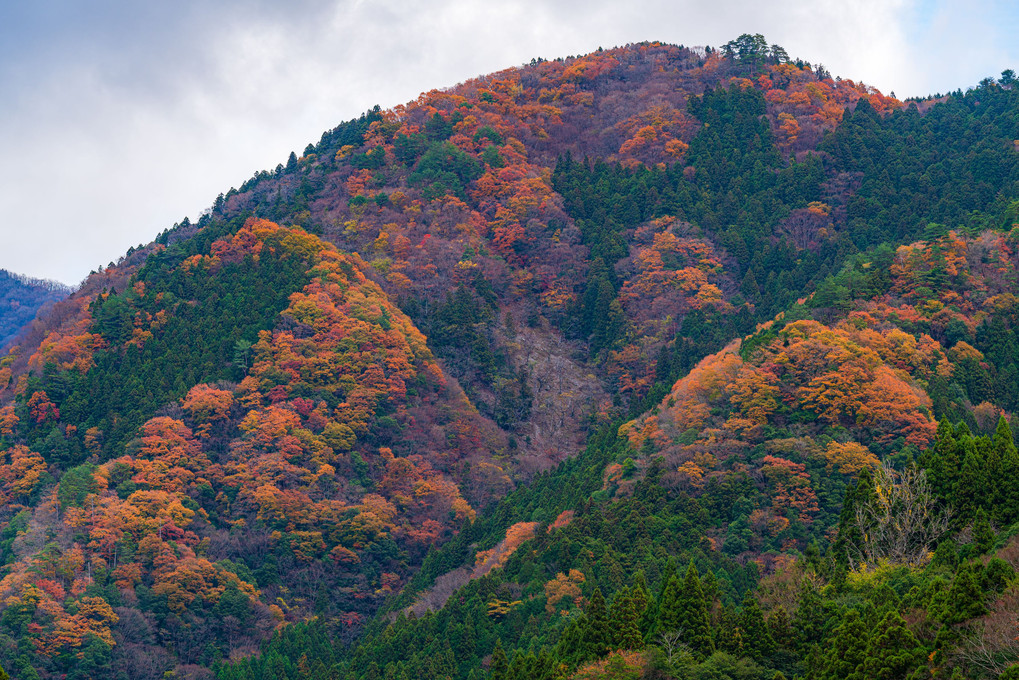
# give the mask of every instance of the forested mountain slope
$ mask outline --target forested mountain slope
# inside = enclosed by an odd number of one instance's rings
[[[508,69],[340,125],[298,155],[221,196],[196,225],[185,220],[99,273],[32,325],[0,364],[2,466],[0,664],[16,677],[210,677],[239,678],[568,677],[940,677],[994,675],[1019,659],[1005,615],[1014,596],[1017,455],[1008,422],[1019,409],[1017,273],[1019,245],[1019,95],[1009,78],[932,100],[905,103],[788,57],[756,36],[742,36],[718,51],[648,43]]]
[[[372,602],[395,588],[429,547],[476,514],[460,487],[478,504],[511,483],[492,459],[505,449],[504,438],[482,421],[455,385],[448,385],[420,333],[359,270],[364,264],[306,233],[251,218],[238,228],[209,229],[175,247],[153,249],[126,290],[74,298],[78,311],[45,338],[28,361],[29,373],[17,377],[14,402],[3,408],[5,506],[10,516],[5,543],[7,574],[2,582],[9,627],[44,670],[75,666],[80,652],[115,644],[112,630],[123,619],[124,669],[139,663],[161,664],[171,637],[180,664],[198,660],[208,639],[221,639],[231,647],[254,642],[277,624],[318,607],[338,608],[354,622],[373,610]],[[152,624],[160,644],[143,631]]]
[[[586,452],[508,499],[428,560],[409,590],[352,650],[328,643],[321,622],[290,631],[272,644],[261,659],[221,670],[223,678],[302,677],[295,663],[299,656],[347,677],[479,677],[482,666],[495,678],[726,677],[740,678],[807,677],[995,677],[1018,658],[1011,620],[1017,552],[1019,454],[1002,405],[1014,400],[1019,320],[1015,286],[1018,230],[969,238],[957,235],[859,256],[809,300],[744,339],[701,361],[652,411],[593,438]],[[479,575],[446,601],[444,572],[462,563],[484,565],[492,550],[499,554],[500,569]],[[834,308],[830,296],[849,288],[858,291]],[[414,600],[438,609],[424,613]]]
[[[417,321],[482,410],[511,433],[539,435],[529,424],[528,398],[535,388],[513,343],[512,328],[546,322],[559,333],[582,342],[618,399],[643,398],[653,383],[676,377],[707,353],[779,312],[839,269],[847,256],[889,240],[898,244],[955,227],[998,227],[1016,192],[1015,92],[997,84],[935,102],[902,103],[850,80],[836,79],[747,46],[734,46],[731,55],[649,43],[562,60],[542,61],[422,95],[418,100],[388,112],[374,111],[335,129],[273,172],[261,172],[217,203],[217,214],[231,215],[250,210],[279,221],[300,223],[369,261],[379,282]],[[477,332],[435,327],[453,311]],[[454,309],[445,297],[451,288],[465,289]],[[453,343],[474,348],[466,357],[444,346]],[[502,313],[470,307],[467,297]]]

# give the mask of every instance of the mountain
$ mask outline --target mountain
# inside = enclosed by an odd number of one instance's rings
[[[9,272],[5,270],[0,270],[0,332],[0,345],[7,345],[25,325],[32,321],[41,308],[61,299],[71,292],[70,288],[57,282],[31,278]]]
[[[223,678],[301,677],[288,663],[301,655],[354,678],[379,674],[467,677],[486,664],[495,678],[497,647],[512,661],[508,677],[639,677],[774,677],[776,672],[839,679],[880,660],[886,631],[894,631],[900,674],[931,665],[936,675],[964,668],[967,677],[994,676],[1014,660],[1014,639],[1002,637],[1016,571],[1016,477],[1019,455],[1001,406],[1014,393],[1019,317],[1013,290],[1019,234],[957,235],[857,257],[810,299],[696,365],[653,410],[601,432],[577,458],[517,492],[432,556],[406,591],[352,649],[329,641],[321,620],[279,636],[260,658],[222,670]],[[845,286],[857,292],[834,310],[825,294]],[[483,570],[494,551],[501,569]],[[939,277],[936,289],[917,285]],[[858,677],[884,677],[869,669]]]
[[[375,678],[820,677],[994,676],[1019,659],[1008,622],[1017,558],[1014,524],[1018,459],[1009,421],[1018,410],[1019,94],[1007,76],[968,91],[905,103],[787,56],[758,36],[742,36],[716,51],[646,43],[508,69],[342,124],[282,164],[223,194],[196,224],[185,220],[90,278],[31,325],[0,365],[0,562],[0,664],[15,677]]]

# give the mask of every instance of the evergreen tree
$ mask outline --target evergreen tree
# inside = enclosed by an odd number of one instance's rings
[[[997,594],[1003,592],[1015,577],[1016,573],[1015,569],[1001,558],[995,557],[990,559],[981,571],[979,579],[981,586],[985,593],[990,593]]]
[[[605,601],[600,588],[596,587],[590,602],[585,610],[585,619],[583,636],[585,649],[588,657],[594,657],[599,658],[607,654],[611,648],[613,640],[613,633]]]
[[[755,598],[749,592],[744,599],[738,621],[742,636],[744,648],[747,654],[756,660],[763,660],[770,656],[775,650],[775,645],[765,621],[763,614]]]
[[[639,627],[639,619],[637,615],[630,589],[624,587],[615,597],[613,601],[611,623],[611,628],[614,635],[615,648],[632,650],[642,648],[643,640]]]
[[[803,650],[821,642],[824,635],[825,626],[830,619],[829,612],[825,611],[823,600],[815,585],[810,579],[805,578],[801,581],[798,606],[793,619],[793,626],[796,633],[798,647]]]
[[[802,561],[808,570],[820,575],[825,575],[827,564],[822,555],[817,539],[815,538],[810,541],[804,551],[802,557]]]
[[[636,615],[639,623],[643,622],[645,615],[650,605],[650,595],[647,586],[646,577],[642,568],[636,574],[633,579],[633,585],[631,589],[631,597]]]
[[[853,675],[849,676],[850,680],[898,680],[910,677],[923,663],[927,653],[913,635],[897,611],[890,611],[885,615],[872,636],[866,651],[866,657],[861,667]]]
[[[678,577],[673,574],[668,581],[658,600],[658,615],[656,632],[682,632],[684,621],[681,615],[681,601],[682,585]]]
[[[870,597],[870,601],[873,605],[877,616],[881,616],[888,611],[897,611],[900,605],[900,599],[893,589],[887,583],[883,583],[876,587]]]
[[[716,614],[716,607],[720,594],[720,588],[717,577],[709,568],[706,572],[702,580],[702,588],[705,602],[708,612],[710,618]]]
[[[831,547],[837,564],[843,574],[849,567],[851,560],[856,558],[859,547],[863,542],[863,532],[865,528],[858,526],[858,510],[866,507],[873,502],[874,494],[873,479],[869,468],[865,467],[860,471],[856,484],[847,489],[839,519],[836,539]]]
[[[993,440],[994,447],[1001,461],[1001,473],[997,481],[997,487],[994,499],[994,517],[1003,524],[1010,524],[1019,519],[1019,456],[1013,435],[1007,420],[1002,415],[998,421]]]
[[[962,441],[965,449],[954,498],[948,499],[957,512],[957,520],[965,524],[973,520],[976,516],[977,509],[988,505],[987,501],[995,481],[989,474],[988,447],[980,446],[980,441],[973,438]]]
[[[1011,467],[1019,465],[1019,454],[1012,431],[1008,422],[1002,414],[998,421],[993,439],[994,445],[1002,460]]]
[[[795,647],[795,639],[790,618],[784,607],[779,604],[768,616],[766,620],[767,627],[775,644],[779,649],[790,650]]]
[[[742,636],[738,622],[738,618],[733,607],[726,605],[721,610],[719,626],[716,630],[715,645],[718,650],[738,657],[743,655],[744,648]]]
[[[541,652],[538,654],[537,659],[534,676],[536,680],[554,680],[556,673],[556,659],[546,648],[542,648]]]
[[[90,680],[94,678],[106,677],[110,675],[111,647],[97,636],[89,634],[86,639],[79,657],[71,672],[66,675],[67,680]],[[2,680],[2,671],[0,671],[0,680]]]
[[[586,623],[586,617],[582,615],[571,620],[560,635],[556,645],[556,654],[559,659],[571,666],[579,663],[587,658],[587,650],[585,641]]]
[[[841,624],[835,629],[834,634],[829,643],[828,652],[824,655],[823,664],[820,680],[844,680],[849,677],[862,665],[866,658],[869,639],[869,632],[857,609],[852,609],[847,612]]]
[[[507,680],[530,680],[530,667],[527,656],[523,651],[518,650],[514,655],[507,672]]]
[[[455,650],[459,659],[466,659],[471,657],[476,653],[477,645],[477,639],[473,623],[468,619],[459,631],[459,635],[452,636],[456,646]]]
[[[714,647],[712,639],[707,606],[697,568],[691,560],[684,578],[679,605],[681,624],[684,640],[698,658],[706,658],[714,652]]]
[[[947,499],[953,498],[958,480],[958,475],[961,464],[961,459],[955,437],[955,431],[949,419],[943,417],[939,422],[934,445],[923,454],[920,459],[921,464],[928,470],[928,477],[933,487],[940,497]]]
[[[509,680],[509,662],[506,654],[501,644],[501,640],[497,639],[495,647],[492,654],[489,666],[489,680]]]
[[[996,540],[996,535],[992,529],[986,513],[982,507],[977,510],[973,528],[972,542],[975,552],[973,555],[981,555],[989,551],[993,546]]]
[[[740,291],[744,297],[751,301],[756,301],[760,296],[760,289],[757,282],[752,267],[746,271],[740,286]]]
[[[959,569],[948,593],[942,618],[943,623],[947,626],[952,626],[982,615],[987,612],[984,602],[984,592],[970,564],[964,563]]]

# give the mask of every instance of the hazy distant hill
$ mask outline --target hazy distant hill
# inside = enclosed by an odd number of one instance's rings
[[[57,282],[32,278],[16,274],[0,269],[0,346],[5,345],[14,337],[21,328],[35,317],[40,308],[49,303],[62,299],[71,291],[70,287]]]

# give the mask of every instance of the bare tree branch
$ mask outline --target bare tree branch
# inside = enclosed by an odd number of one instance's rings
[[[874,497],[871,503],[857,508],[856,523],[862,537],[860,544],[849,546],[849,558],[852,566],[886,560],[893,563],[920,566],[929,561],[933,545],[948,531],[951,512],[938,504],[924,470],[912,465],[900,473],[883,463],[874,473]]]

